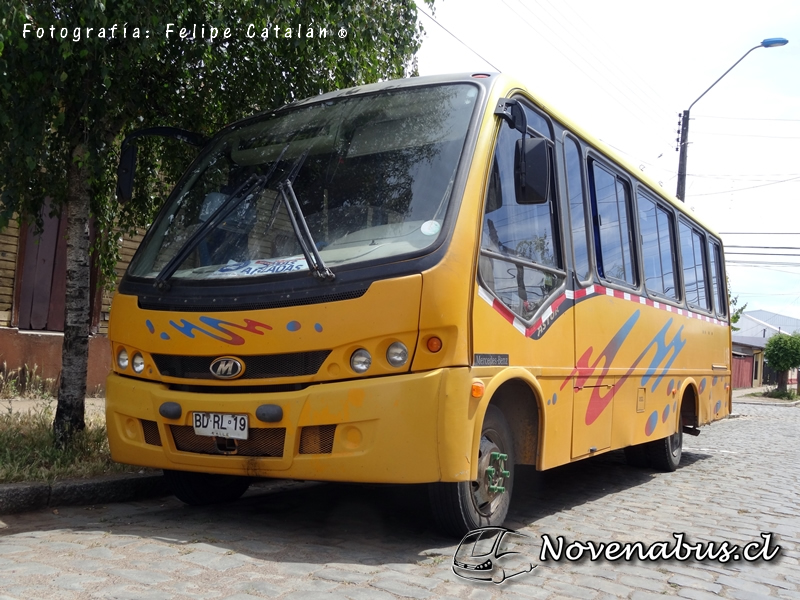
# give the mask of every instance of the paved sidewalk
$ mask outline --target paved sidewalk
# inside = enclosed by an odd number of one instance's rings
[[[796,406],[800,405],[800,400],[793,401],[789,401],[765,397],[759,395],[776,388],[774,386],[760,386],[762,387],[733,389],[733,400],[734,404],[750,404],[774,406]]]

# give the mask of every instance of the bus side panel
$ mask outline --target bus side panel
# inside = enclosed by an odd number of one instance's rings
[[[697,398],[698,423],[704,424],[728,415],[728,405],[725,400],[729,376],[714,372],[712,364],[727,365],[726,354],[729,350],[726,327],[682,310],[598,286],[591,286],[588,296],[576,305],[576,330],[578,387],[582,387],[581,378],[598,377],[601,385],[613,380],[614,394],[596,393],[587,404],[585,421],[599,420],[605,411],[612,411],[612,449],[666,437],[674,433],[680,424],[678,417],[683,399]]]

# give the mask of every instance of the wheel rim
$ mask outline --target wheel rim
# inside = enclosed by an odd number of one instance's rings
[[[472,493],[471,497],[474,508],[481,515],[488,518],[492,516],[505,495],[506,489],[510,482],[510,474],[506,467],[506,463],[508,459],[506,451],[503,447],[498,434],[492,430],[483,432],[479,449],[478,466],[478,480],[471,482]]]
[[[674,434],[668,438],[668,444],[670,453],[673,458],[679,458],[681,454],[682,450],[682,430],[679,425],[678,430]]]

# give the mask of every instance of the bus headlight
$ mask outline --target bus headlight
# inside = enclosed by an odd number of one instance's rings
[[[350,364],[353,371],[360,374],[365,372],[370,368],[372,359],[370,353],[364,349],[358,349],[351,355]]]
[[[120,369],[124,370],[127,369],[129,362],[129,358],[126,349],[122,348],[119,352],[117,358],[117,363]]]
[[[135,353],[132,359],[132,368],[135,373],[140,374],[144,369],[144,359],[140,353]]]
[[[386,358],[390,365],[394,367],[401,367],[406,364],[408,357],[408,348],[401,342],[394,342],[388,347],[386,354]]]

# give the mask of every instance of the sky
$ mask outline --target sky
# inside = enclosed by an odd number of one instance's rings
[[[767,38],[785,37],[790,42],[782,47],[755,49],[691,108],[685,203],[703,220],[723,235],[731,295],[750,310],[762,309],[800,319],[800,0],[691,0],[437,0],[433,11],[418,0],[425,37],[417,59],[420,75],[463,72],[500,71],[521,78],[535,94],[556,107],[583,128],[610,145],[674,194],[677,186],[679,116],[736,61]]]

